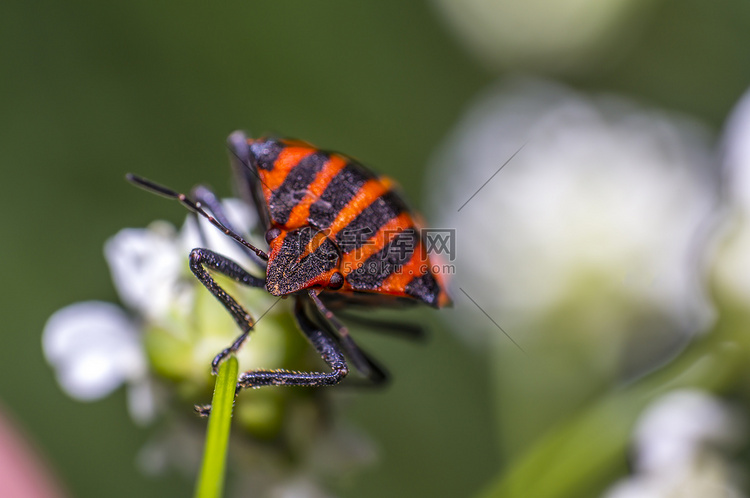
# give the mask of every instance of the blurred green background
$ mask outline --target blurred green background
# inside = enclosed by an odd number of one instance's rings
[[[467,104],[500,74],[483,67],[462,48],[431,3],[388,0],[369,2],[294,0],[285,2],[243,1],[208,8],[204,2],[9,2],[0,7],[2,77],[0,81],[0,161],[4,175],[2,326],[0,403],[30,436],[73,496],[157,496],[189,494],[193,483],[177,475],[146,477],[135,468],[135,456],[151,432],[134,426],[127,416],[123,392],[90,405],[71,400],[61,392],[41,354],[40,335],[47,316],[67,304],[88,299],[117,300],[101,250],[105,240],[123,227],[140,227],[159,217],[179,224],[186,214],[177,207],[133,189],[122,178],[129,170],[185,191],[198,182],[210,184],[222,195],[231,194],[225,137],[238,127],[254,134],[274,132],[346,152],[398,180],[414,203],[420,205],[426,164]],[[396,382],[385,392],[362,392],[346,410],[346,416],[373,439],[379,451],[379,462],[336,487],[341,496],[469,496],[482,489],[502,465],[495,443],[487,364],[437,321],[434,311],[410,314],[434,323],[431,342],[421,346],[369,334],[360,339],[391,371]],[[750,4],[737,0],[673,0],[656,3],[636,40],[595,69],[566,78],[579,88],[622,92],[659,106],[692,113],[718,130],[730,108],[750,83]]]

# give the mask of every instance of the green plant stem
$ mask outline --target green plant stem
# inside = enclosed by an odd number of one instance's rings
[[[233,404],[238,373],[238,360],[232,355],[220,365],[213,395],[211,413],[209,417],[203,461],[201,471],[196,485],[195,498],[220,498],[223,492],[224,478]]]

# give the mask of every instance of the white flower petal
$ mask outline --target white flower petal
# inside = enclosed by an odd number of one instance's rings
[[[245,252],[238,243],[219,230],[202,217],[198,219],[200,230],[196,224],[196,217],[188,216],[183,225],[180,235],[179,245],[186,255],[195,247],[206,247],[233,260],[242,265],[248,264],[248,258]],[[251,228],[257,220],[257,217],[248,205],[237,199],[225,199],[221,202],[226,214],[234,229],[242,236],[247,238]],[[252,244],[259,244],[259,241],[247,240]]]
[[[82,351],[75,361],[71,361],[58,370],[58,379],[61,385],[70,396],[80,400],[95,400],[104,397],[124,383],[126,379],[117,369],[116,365],[107,355],[105,351]]]
[[[254,209],[243,201],[236,198],[228,198],[222,200],[222,204],[230,221],[236,229],[243,233],[248,233],[254,228],[258,221],[258,216]]]
[[[154,224],[150,229],[124,229],[106,242],[105,253],[116,288],[123,302],[149,318],[161,317],[175,300],[175,294],[178,290],[177,282],[180,276],[187,269],[187,253],[183,252],[175,242],[174,230],[162,224]]]
[[[58,380],[63,388],[70,396],[82,400],[93,400],[107,395],[128,379],[145,374],[146,367],[138,338],[138,333],[126,314],[118,306],[101,302],[83,302],[66,307],[53,314],[48,321],[43,332],[43,349],[48,362],[55,368]]]
[[[635,430],[636,448],[636,466],[640,471],[659,472],[676,466],[689,465],[705,447],[730,447],[743,437],[744,429],[739,420],[726,404],[705,392],[693,390],[684,390],[671,393],[659,399],[644,412]]]

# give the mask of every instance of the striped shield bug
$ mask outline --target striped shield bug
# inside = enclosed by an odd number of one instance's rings
[[[210,272],[222,274],[244,285],[261,288],[275,296],[293,296],[295,317],[301,331],[330,368],[331,372],[302,372],[282,370],[253,370],[240,375],[236,390],[272,385],[322,386],[338,384],[349,372],[348,362],[374,383],[385,381],[386,373],[352,340],[347,327],[332,313],[348,306],[397,306],[420,303],[439,308],[451,303],[433,255],[428,254],[426,240],[420,223],[389,179],[375,174],[347,155],[321,150],[301,141],[272,138],[249,139],[243,132],[235,132],[227,139],[236,185],[242,198],[258,211],[269,249],[265,251],[250,243],[232,227],[215,196],[205,187],[196,187],[189,196],[131,174],[126,177],[136,185],[154,193],[177,200],[194,213],[203,217],[242,246],[265,273],[264,277],[254,276],[233,261],[206,248],[193,248],[189,258],[190,269],[198,279],[224,306],[242,331],[233,344],[216,355],[212,363],[214,373],[223,359],[239,349],[254,327],[254,319],[237,301],[217,284]],[[419,334],[419,327],[371,321],[376,326],[410,334]],[[209,407],[198,410],[205,414]]]

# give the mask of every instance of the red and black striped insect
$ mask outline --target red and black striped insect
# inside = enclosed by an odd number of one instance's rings
[[[347,329],[331,311],[354,305],[385,306],[420,303],[439,308],[450,302],[442,279],[428,253],[420,224],[390,180],[376,175],[348,156],[321,150],[304,142],[272,138],[248,139],[243,132],[234,132],[228,140],[236,183],[244,200],[257,208],[270,250],[266,252],[248,242],[232,228],[215,196],[206,187],[196,187],[190,197],[134,175],[127,175],[130,181],[147,190],[179,201],[194,213],[204,216],[214,225],[241,244],[265,272],[265,277],[256,277],[228,258],[204,248],[192,249],[189,259],[191,270],[200,281],[226,308],[243,332],[232,345],[218,354],[212,362],[214,372],[222,360],[239,348],[255,326],[252,316],[215,282],[208,270],[228,276],[241,284],[265,289],[274,296],[294,296],[296,318],[300,329],[330,368],[332,372],[301,372],[281,370],[254,370],[239,375],[237,390],[268,385],[322,386],[338,384],[348,373],[347,357],[357,370],[374,382],[386,380],[385,372],[355,344]]]

